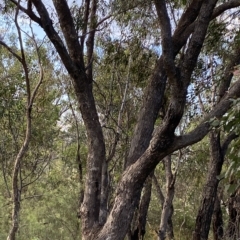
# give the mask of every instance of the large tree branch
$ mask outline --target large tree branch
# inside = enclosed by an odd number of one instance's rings
[[[40,18],[37,16],[35,14],[32,10],[32,1],[30,0],[28,2],[27,9],[22,6],[19,4],[18,3],[18,2],[14,0],[9,0],[13,3],[17,6],[18,6],[19,10],[20,10],[29,16],[33,21],[37,23],[42,27],[42,23]]]
[[[0,45],[1,45],[7,49],[22,65],[22,60],[21,56],[18,55],[11,47],[7,45],[4,41],[0,40]]]
[[[201,8],[198,18],[196,21],[196,26],[189,43],[189,46],[186,52],[184,59],[184,61],[181,68],[182,79],[184,83],[184,84],[187,88],[190,82],[191,76],[191,75],[194,69],[204,41],[209,24],[210,23],[213,10],[217,2],[217,0],[211,0],[207,1],[204,1]]]
[[[53,23],[49,16],[48,12],[41,0],[32,0],[32,1],[36,8],[41,19],[41,25],[48,37],[51,41],[56,49],[62,60],[64,65],[68,71],[72,78],[77,78],[78,74],[79,74],[79,70],[73,62],[69,55],[67,50],[62,40],[56,31],[53,26]]]
[[[174,62],[173,46],[172,42],[171,27],[170,20],[168,14],[165,0],[156,0],[154,1],[157,12],[160,27],[161,31],[162,44],[163,60],[166,72],[168,76],[170,82],[174,84],[175,81],[176,83],[176,68]]]
[[[90,32],[86,43],[87,45],[87,65],[88,67],[87,72],[88,78],[92,80],[93,76],[92,75],[92,63],[93,59],[94,43],[96,29],[97,19],[96,13],[97,9],[97,6],[98,0],[92,0],[90,16]]]
[[[85,72],[83,61],[83,57],[77,35],[74,27],[72,18],[68,19],[70,12],[65,0],[55,0],[55,6],[58,13],[61,26],[68,48],[69,54],[63,42],[53,27],[53,25],[48,13],[42,1],[38,0],[32,0],[41,18],[43,28],[49,38],[54,45],[64,64],[69,74],[73,80],[74,89],[77,98],[84,123],[86,127],[88,142],[88,154],[85,186],[84,199],[81,208],[82,230],[83,236],[90,235],[98,225],[99,219],[101,185],[102,164],[105,160],[105,145],[101,127],[92,90],[92,86]]]
[[[232,141],[238,137],[238,135],[234,132],[230,132],[232,133],[229,133],[225,139],[224,140],[224,141],[221,146],[222,153],[223,157],[225,157],[228,147]]]
[[[200,10],[203,2],[205,0],[192,0],[192,1],[189,6],[186,10],[182,15],[182,16],[179,21],[178,25],[174,33],[174,37],[175,39],[179,39],[184,31],[188,28],[190,24],[194,22],[198,16]]]
[[[240,64],[240,47],[238,44],[234,44],[233,48],[234,53],[229,57],[229,63],[226,65],[223,77],[220,83],[218,94],[218,98],[221,99],[224,95],[228,89],[230,85],[233,75],[233,73],[234,67]]]
[[[240,80],[238,80],[229,90],[222,99],[213,109],[202,121],[195,129],[187,134],[182,136],[176,137],[171,149],[171,151],[174,151],[193,144],[199,141],[204,138],[211,128],[211,119],[216,118],[220,118],[229,110],[232,105],[232,100],[230,99],[235,99],[240,97]]]
[[[214,12],[213,13],[212,18],[215,18],[221,14],[225,11],[232,8],[236,8],[236,7],[240,6],[240,0],[231,0],[227,2],[222,4],[215,8]]]
[[[225,96],[205,118],[195,130],[183,136],[176,137],[172,140],[165,131],[164,126],[157,131],[152,140],[149,147],[139,159],[133,164],[127,168],[118,187],[116,200],[107,222],[99,235],[98,240],[106,239],[106,234],[110,234],[110,228],[113,237],[108,239],[122,239],[120,235],[116,237],[119,232],[115,232],[115,227],[119,218],[127,219],[131,219],[133,213],[133,209],[132,205],[136,206],[138,203],[142,186],[145,180],[150,173],[163,158],[174,151],[198,142],[211,130],[211,123],[210,119],[215,118],[213,117],[219,118],[225,114],[232,104],[231,98],[240,98],[240,80],[238,80],[231,88]],[[127,223],[123,228],[128,227]]]
[[[84,44],[87,32],[88,21],[89,17],[90,5],[90,0],[85,0],[84,8],[83,21],[83,26],[81,39],[81,43],[82,51],[84,51]]]
[[[154,125],[161,107],[165,90],[167,77],[163,68],[163,61],[161,57],[157,63],[154,70],[144,94],[143,103],[139,113],[137,123],[134,130],[133,138],[132,138],[126,166],[128,166],[136,161],[143,153],[147,148],[151,139],[152,134],[154,127]]]
[[[127,165],[129,165],[137,160],[146,149],[148,146],[152,133],[154,126],[154,124],[161,106],[166,84],[167,77],[163,68],[163,58],[161,57],[157,62],[152,76],[146,89],[145,96],[143,102],[143,106],[141,109],[132,139],[128,157]],[[176,30],[173,36],[173,47],[174,57],[178,54],[180,50],[186,43],[189,37],[195,29],[196,23],[197,22],[193,22],[197,17],[200,9],[202,5],[203,0],[196,1],[194,0],[190,5],[181,18],[178,25]],[[223,9],[220,4],[214,11],[211,19],[215,18],[223,12],[216,9]],[[232,8],[235,5],[227,4],[229,5],[222,4],[225,6],[225,10]]]
[[[82,49],[78,40],[78,35],[76,30],[74,24],[73,18],[67,3],[66,0],[53,0],[54,5],[57,12],[62,32],[63,32],[71,59],[77,64],[77,66],[84,70],[84,65],[83,58]]]
[[[185,16],[186,18],[182,17],[179,22],[178,26],[173,35],[174,53],[175,54],[177,54],[180,50],[186,43],[189,37],[193,32],[196,26],[196,22],[192,15],[189,13],[190,14],[189,21],[187,21],[187,15]],[[226,3],[224,3],[215,8],[212,15],[211,20],[215,19],[216,18],[221,15],[224,11],[240,6],[240,1],[238,0],[233,0]],[[197,13],[196,8],[194,12],[193,10],[193,14],[195,12]],[[189,11],[187,10],[184,14],[185,14]],[[190,12],[191,11],[192,8],[190,8]],[[193,0],[194,4],[196,3]],[[199,1],[198,4],[200,5]]]
[[[135,128],[127,160],[127,166],[135,162],[143,153],[147,148],[151,139],[152,134],[154,127],[155,122],[161,107],[166,85],[167,77],[165,71],[163,67],[163,56],[157,62],[154,70],[147,87],[144,95],[143,104],[139,114],[137,124]],[[180,34],[173,35],[174,49],[173,47],[174,57],[175,57],[185,43],[192,32],[194,27],[189,31],[183,37],[179,38]],[[182,25],[189,23],[186,16],[182,18]],[[199,13],[199,5],[195,7],[192,1],[192,7],[195,8],[195,14]],[[194,15],[190,18],[192,22],[197,17]],[[179,93],[178,88],[179,87],[175,87],[175,92]],[[202,1],[198,1],[198,4],[202,4]],[[192,12],[189,10],[190,14]]]

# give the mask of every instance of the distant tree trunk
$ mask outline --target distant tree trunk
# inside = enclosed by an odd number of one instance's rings
[[[152,184],[152,179],[153,173],[151,173],[147,179],[144,185],[142,192],[142,194],[139,206],[136,210],[132,221],[132,225],[129,229],[128,233],[127,234],[127,239],[130,240],[140,240],[144,239],[144,237],[146,230],[145,231],[147,215],[150,202],[151,198]]]
[[[158,197],[161,203],[162,208],[163,210],[164,201],[165,203],[165,198],[162,192],[156,177],[154,174],[153,179],[154,185],[155,185]],[[171,213],[168,220],[167,229],[167,235],[169,239],[174,239],[173,226],[172,219],[172,215]],[[173,205],[172,207],[172,214],[173,212]]]
[[[212,219],[213,232],[213,236],[214,240],[221,240],[223,237],[223,224],[222,213],[220,201],[219,197],[217,194],[214,206],[213,218]]]
[[[19,228],[19,219],[21,204],[21,193],[23,188],[22,183],[21,174],[21,163],[25,156],[28,150],[32,133],[32,118],[31,114],[33,105],[38,91],[43,80],[43,69],[41,65],[41,61],[39,56],[38,47],[36,42],[34,38],[33,38],[38,58],[39,78],[38,82],[32,91],[31,90],[30,80],[28,67],[25,55],[24,45],[23,44],[21,32],[18,22],[19,7],[18,6],[15,15],[15,24],[17,28],[19,42],[21,51],[21,55],[13,55],[20,61],[23,68],[26,86],[27,97],[26,108],[26,127],[24,140],[20,149],[14,161],[14,165],[12,173],[12,225],[10,229],[9,233],[6,240],[15,240],[17,232]],[[12,53],[10,49],[9,47],[8,51]]]
[[[170,155],[163,159],[163,161],[165,166],[166,180],[166,197],[165,197],[162,209],[161,220],[159,229],[158,238],[159,240],[163,240],[165,239],[167,234],[170,239],[171,239],[175,236],[173,236],[172,223],[171,219],[173,214],[173,206],[172,202],[174,197],[175,189],[174,184],[175,186],[176,175],[173,174],[171,168],[171,157]]]
[[[229,217],[227,231],[228,237],[230,237],[234,239],[236,238],[235,233],[236,226],[235,228],[237,214],[236,209],[234,207],[234,197],[235,193],[232,197],[231,195],[229,199],[228,198],[228,203]]]
[[[220,134],[218,130],[213,130],[210,134],[210,146],[211,158],[208,169],[208,175],[206,183],[203,191],[202,202],[200,206],[198,214],[196,219],[195,230],[193,234],[193,240],[203,240],[208,239],[208,237],[211,221],[212,216],[214,208],[214,204],[217,196],[217,190],[219,182],[218,176],[220,175],[225,155],[228,147],[232,140],[238,136],[234,133],[231,133],[227,136],[222,145],[220,143]]]
[[[131,240],[143,240],[146,230],[146,222],[148,210],[151,198],[152,184],[152,179],[153,173],[151,173],[149,177],[147,179],[144,185],[144,188],[143,188],[141,200],[139,206],[137,217],[136,225],[137,225],[134,229],[131,236]]]
[[[104,225],[104,224],[106,221],[108,213],[108,206],[109,188],[109,180],[108,165],[107,161],[104,161],[102,167],[102,180],[101,187],[102,185],[101,192],[100,210],[99,217],[99,221],[100,225]]]
[[[146,227],[147,215],[150,202],[151,198],[152,186],[152,175],[154,174],[151,174],[146,181],[145,184],[143,191],[143,195],[141,199],[139,212],[138,221],[138,236],[140,240],[142,240],[143,239],[146,232]]]
[[[223,161],[223,157],[221,149],[220,140],[220,133],[217,131],[212,131],[210,134],[210,146],[211,158],[208,169],[208,173],[207,180],[205,184],[202,197],[202,201],[200,206],[196,220],[195,230],[193,236],[193,240],[207,240],[208,238],[212,215],[213,213],[215,200],[216,198],[219,181],[217,177],[221,172]]]
[[[239,223],[240,217],[240,188],[238,188],[235,192],[229,199],[228,204],[229,216],[229,220],[227,229],[227,233],[228,237],[232,240],[239,239],[240,235]]]

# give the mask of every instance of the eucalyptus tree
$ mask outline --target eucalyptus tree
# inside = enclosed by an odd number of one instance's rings
[[[177,150],[200,141],[206,136],[213,126],[213,119],[220,119],[233,105],[232,99],[240,98],[240,79],[231,84],[233,67],[239,63],[239,49],[237,40],[225,43],[230,50],[226,53],[231,61],[226,62],[218,84],[219,88],[218,101],[199,121],[195,128],[189,132],[181,134],[176,130],[184,115],[187,104],[194,104],[187,101],[188,94],[193,84],[200,85],[202,81],[195,81],[192,77],[205,43],[212,35],[207,31],[212,20],[218,21],[219,16],[230,14],[229,9],[233,12],[240,6],[240,1],[232,0],[225,2],[214,0],[172,1],[157,0],[151,1],[107,1],[87,0],[79,4],[75,2],[69,4],[64,0],[52,0],[53,6],[39,0],[29,0],[26,4],[20,1],[10,0],[5,3],[12,3],[12,7],[36,23],[42,28],[53,45],[68,73],[72,80],[76,97],[86,130],[88,146],[88,154],[86,170],[84,195],[81,210],[82,239],[123,239],[127,233],[135,211],[138,205],[143,185],[147,178],[162,159]],[[105,169],[107,165],[106,150],[104,135],[93,90],[96,66],[101,63],[101,58],[97,64],[95,56],[97,35],[116,38],[118,34],[123,35],[129,34],[140,40],[143,47],[146,47],[146,40],[150,39],[154,47],[159,46],[160,55],[155,62],[150,75],[146,81],[146,85],[140,90],[144,93],[142,97],[142,105],[136,113],[137,117],[126,161],[126,168],[122,173],[112,200],[112,204],[108,206],[104,191],[104,183],[107,178]],[[161,121],[157,121],[160,111],[164,110],[164,115]],[[116,28],[114,34],[108,34],[112,28]],[[207,232],[199,239],[206,239]],[[103,217],[104,212],[107,205],[107,215]],[[175,18],[174,11],[178,13]],[[146,68],[150,67],[146,64]]]
[[[50,78],[53,80],[53,70],[52,65],[47,56],[46,49],[42,48],[35,38],[33,32],[29,33],[20,28],[18,14],[17,10],[14,16],[14,23],[16,27],[16,32],[11,32],[7,34],[0,40],[1,48],[1,88],[1,122],[3,123],[1,127],[1,155],[2,171],[1,175],[4,179],[5,191],[8,195],[7,201],[1,203],[5,205],[12,204],[11,228],[8,235],[8,239],[15,239],[16,234],[20,224],[20,211],[23,198],[29,198],[28,191],[29,186],[38,180],[45,170],[52,158],[52,152],[49,152],[49,148],[53,147],[53,140],[57,133],[55,126],[58,118],[58,109],[53,103],[56,99],[56,95],[49,84],[44,81]],[[40,131],[44,127],[49,130],[45,132]],[[50,111],[43,116],[46,108]],[[44,95],[47,88],[49,96]],[[24,32],[26,38],[21,37]],[[1,185],[1,191],[4,191]],[[48,137],[48,141],[44,140]],[[45,74],[43,72],[44,68]]]

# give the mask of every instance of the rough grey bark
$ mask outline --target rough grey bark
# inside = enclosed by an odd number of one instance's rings
[[[131,142],[129,153],[127,160],[126,166],[128,166],[136,161],[143,153],[148,147],[151,140],[155,122],[157,118],[158,114],[163,102],[163,99],[166,86],[167,76],[165,70],[163,66],[163,57],[160,57],[158,61],[157,61],[148,85],[144,93],[143,104],[144,108],[141,108],[138,118],[137,122]],[[176,29],[171,41],[172,41],[173,49],[171,49],[175,57],[180,49],[186,42],[189,36],[192,32],[194,28],[192,28],[189,32],[188,28],[190,24],[194,22],[198,15],[203,0],[196,1],[192,1],[190,5],[186,11],[182,16]],[[168,39],[165,39],[166,45],[169,38],[169,30],[170,26],[166,27],[166,31],[168,31]],[[169,19],[167,16],[165,11],[165,17],[169,23]],[[186,30],[187,33],[183,34]],[[161,19],[159,21],[161,25]],[[168,47],[168,44],[164,47]],[[156,7],[158,9],[157,4]]]

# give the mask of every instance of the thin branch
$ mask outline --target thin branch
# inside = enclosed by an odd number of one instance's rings
[[[79,126],[78,122],[77,117],[73,108],[73,106],[71,102],[70,96],[69,94],[70,90],[68,89],[67,93],[69,104],[69,106],[71,110],[74,120],[76,129],[77,144],[76,157],[76,163],[78,164],[79,176],[79,180],[82,187],[81,188],[80,193],[79,202],[81,205],[84,197],[84,192],[83,188],[84,184],[83,177],[83,169],[81,157],[80,152],[80,146],[81,148],[80,141],[80,133]],[[69,89],[71,86],[70,84],[70,86]]]
[[[226,138],[225,138],[223,143],[222,144],[221,148],[223,157],[225,156],[227,151],[228,147],[233,140],[239,137],[239,135],[235,134],[237,133],[232,132],[228,134]]]
[[[38,198],[43,196],[43,194],[39,195],[34,195],[26,197],[23,198],[22,201],[27,199]]]
[[[170,150],[176,150],[187,146],[195,143],[199,141],[211,130],[211,126],[209,122],[211,118],[221,118],[229,109],[232,105],[232,103],[231,99],[235,99],[240,97],[240,78],[229,90],[221,100],[213,109],[209,114],[207,114],[200,124],[192,131],[187,134],[182,136],[176,137],[173,144],[173,148]]]
[[[16,57],[19,62],[22,63],[22,59],[21,56],[20,56],[9,46],[4,42],[1,40],[0,41],[0,45],[4,46],[14,57]]]
[[[39,79],[37,84],[34,89],[29,103],[29,107],[33,108],[32,107],[33,103],[37,94],[38,90],[39,89],[41,84],[42,84],[44,76],[43,69],[41,62],[40,54],[39,49],[36,42],[33,31],[32,26],[30,21],[30,27],[32,34],[32,39],[34,43],[37,54],[37,58],[39,71]]]
[[[81,38],[81,42],[82,52],[84,52],[84,44],[85,38],[87,34],[87,30],[89,15],[90,4],[90,0],[85,0],[84,9],[83,25],[82,35]]]
[[[113,146],[107,159],[107,161],[109,161],[114,157],[116,150],[117,145],[119,140],[120,135],[122,131],[122,116],[126,102],[127,96],[127,92],[129,87],[130,77],[131,59],[131,54],[130,54],[128,62],[127,78],[126,79],[125,87],[124,91],[120,108],[118,115],[117,126],[117,131],[115,133],[115,137],[114,141]]]
[[[194,69],[204,41],[209,24],[210,23],[212,14],[215,6],[217,2],[217,0],[211,0],[207,1],[204,1],[200,10],[198,18],[196,21],[196,26],[189,43],[189,46],[186,52],[184,61],[181,68],[182,72],[182,76],[183,82],[186,87],[188,86],[191,78],[191,75]]]
[[[56,31],[53,26],[53,23],[49,16],[48,12],[43,3],[41,0],[32,0],[32,1],[38,12],[41,18],[42,22],[42,27],[53,44],[55,46],[56,50],[59,54],[65,66],[69,73],[70,73],[71,77],[76,78],[76,74],[78,74],[79,70],[77,66],[75,65],[70,57],[66,48],[62,40],[59,35]],[[28,16],[31,18],[30,14]]]
[[[97,9],[98,0],[93,0],[92,2],[90,16],[90,32],[88,36],[87,43],[86,41],[87,49],[87,64],[89,67],[87,71],[87,74],[90,80],[91,82],[93,78],[92,70],[92,66],[91,61],[92,63],[93,59],[94,43],[96,26],[97,21],[97,17],[96,13]]]
[[[174,54],[177,54],[179,51],[185,44],[190,35],[192,34],[196,26],[196,21],[194,21],[198,15],[198,13],[202,4],[203,0],[194,0],[192,1],[193,5],[191,9],[189,5],[189,7],[186,11],[182,16],[178,24],[178,26],[173,35]],[[224,11],[240,6],[240,1],[238,0],[233,0],[226,3],[224,3],[215,8],[211,17],[211,21],[217,17],[223,13]]]
[[[78,40],[78,36],[77,31],[75,27],[72,15],[66,0],[53,0],[53,3],[57,12],[59,21],[67,46],[69,54],[72,59],[80,68],[84,69],[84,65],[82,49],[80,44]],[[39,1],[34,0],[34,4]]]
[[[231,0],[229,1],[224,3],[215,8],[214,12],[213,13],[212,18],[215,18],[223,13],[223,12],[232,8],[236,8],[236,7],[240,6],[240,0]]]
[[[45,165],[44,165],[38,174],[35,178],[36,179],[34,179],[31,181],[22,185],[22,188],[24,188],[32,184],[38,180],[42,175],[42,174],[46,168],[48,166],[51,159],[50,157],[48,161]]]
[[[12,212],[12,225],[9,232],[7,239],[10,240],[14,240],[17,231],[19,226],[19,217],[20,205],[21,193],[22,187],[20,182],[20,188],[19,186],[19,182],[20,164],[22,160],[28,149],[29,144],[31,135],[31,108],[29,104],[31,96],[30,85],[27,65],[25,57],[23,45],[22,40],[21,31],[18,23],[18,19],[20,0],[19,0],[16,11],[15,16],[15,24],[17,29],[20,46],[21,54],[21,59],[22,59],[21,63],[24,70],[27,90],[27,102],[26,117],[27,125],[25,133],[25,138],[23,143],[15,159],[12,177],[12,197],[13,201]]]
[[[192,0],[189,6],[186,10],[182,15],[178,23],[177,29],[176,29],[174,33],[174,37],[175,39],[179,39],[185,31],[189,26],[189,25],[195,21],[198,16],[200,10],[203,2],[203,0]]]
[[[162,191],[157,179],[155,173],[153,176],[153,182],[156,188],[159,199],[161,203],[162,208],[165,200],[165,198]]]
[[[32,1],[30,0],[28,2],[28,7],[27,9],[20,5],[17,1],[13,0],[9,0],[13,3],[17,6],[18,6],[19,10],[20,10],[29,16],[33,21],[37,23],[41,26],[42,26],[42,23],[40,18],[36,16],[32,10]]]

